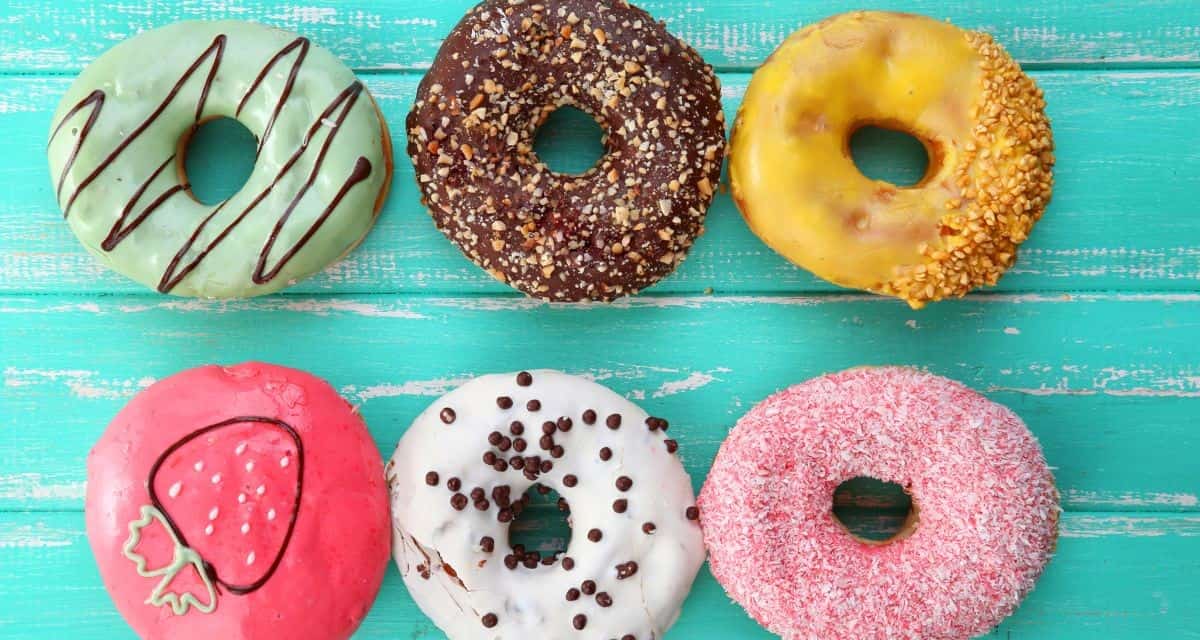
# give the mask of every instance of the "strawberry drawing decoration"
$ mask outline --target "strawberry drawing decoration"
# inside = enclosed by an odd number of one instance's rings
[[[150,502],[129,525],[130,535],[123,548],[124,555],[133,562],[139,575],[159,579],[145,602],[154,606],[167,606],[178,616],[194,609],[202,613],[214,612],[219,594],[245,595],[256,591],[270,580],[283,558],[295,527],[303,490],[304,450],[300,436],[288,423],[272,418],[252,416],[233,418],[198,429],[169,446],[152,465],[147,483]]]

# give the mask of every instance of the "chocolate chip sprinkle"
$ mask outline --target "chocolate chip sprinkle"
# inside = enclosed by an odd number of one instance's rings
[[[612,455],[612,450],[608,447],[602,447],[599,452],[599,456],[602,461],[607,461],[611,459]]]
[[[437,486],[439,482],[439,474],[435,471],[429,471],[425,476],[425,481],[428,486]]]
[[[498,616],[493,613],[486,613],[481,619],[483,626],[487,628],[491,628],[495,627],[498,623]]]
[[[596,592],[597,586],[595,581],[589,579],[582,582],[581,587],[582,592],[586,595],[592,595]]]
[[[493,538],[489,536],[483,536],[480,541],[480,546],[482,550],[487,553],[492,553],[495,547],[495,543]]]
[[[552,437],[548,435],[543,435],[539,440],[539,447],[543,450],[550,450],[554,445],[554,441]]]
[[[602,607],[609,607],[613,604],[613,600],[611,596],[606,592],[599,592],[595,597],[597,604]]]
[[[656,417],[651,416],[646,418],[645,423],[650,431],[655,431],[661,429],[665,430],[667,425],[667,421]]]
[[[503,508],[498,512],[497,516],[497,520],[502,523],[507,523],[511,522],[514,518],[513,510],[510,508]]]
[[[530,399],[526,404],[526,409],[531,412],[538,412],[541,408],[541,402],[536,399]]]
[[[596,528],[592,528],[587,534],[588,539],[593,542],[598,542],[602,539],[603,535],[600,529]],[[465,503],[465,496],[464,501]]]
[[[575,562],[573,558],[569,556],[564,556],[561,563],[564,570],[569,571],[573,570],[575,566]]]
[[[521,436],[524,432],[524,426],[522,422],[518,421],[513,421],[510,425],[510,433],[515,436]]]
[[[586,409],[582,415],[582,419],[586,425],[593,425],[597,418],[597,413],[591,409]]]
[[[507,472],[509,465],[505,460],[501,459],[496,459],[492,466],[494,470],[500,473]]]
[[[622,636],[621,640],[636,640],[635,636],[631,634],[624,634],[626,635]]]
[[[486,495],[484,489],[480,487],[476,487],[471,490],[470,495],[471,499],[477,501],[483,499]]]
[[[504,436],[498,431],[494,431],[489,434],[488,439],[489,444],[495,446],[499,444],[502,440]]]
[[[510,409],[513,405],[513,401],[511,397],[505,396],[500,396],[496,398],[497,406],[501,409],[505,410]]]
[[[628,491],[633,485],[633,480],[627,476],[619,476],[615,482],[615,485],[617,489],[623,492]]]
[[[444,407],[440,412],[440,419],[447,425],[451,424],[455,421],[456,417],[456,412],[452,409],[448,407]]]
[[[556,458],[562,458],[565,454],[565,449],[560,445],[555,445],[550,449],[550,453],[551,457]]]
[[[533,381],[533,377],[529,372],[525,371],[520,371],[516,377],[516,381],[519,386],[530,386]]]
[[[625,579],[630,577],[637,573],[638,569],[638,565],[635,561],[631,561],[617,565],[617,579]]]
[[[461,511],[468,505],[468,497],[460,493],[456,493],[451,497],[450,502],[451,506],[456,510]]]
[[[586,615],[582,614],[578,614],[573,617],[572,624],[576,630],[582,630],[586,627],[587,623],[587,619]]]
[[[489,466],[493,465],[496,461],[497,457],[495,453],[491,451],[487,451],[482,455],[482,460],[485,464]]]
[[[696,506],[691,506],[686,509],[685,514],[688,520],[694,521],[699,519],[699,510]]]
[[[619,414],[610,414],[606,419],[606,424],[608,428],[614,430],[618,429],[621,425],[622,419]]]
[[[563,483],[565,487],[572,488],[578,485],[578,478],[573,474],[566,474],[563,478]]]
[[[627,512],[628,506],[628,501],[625,499],[618,499],[613,502],[612,507],[613,511],[619,514]]]
[[[449,490],[455,492],[460,491],[462,484],[460,479],[456,477],[452,477],[447,481],[446,485]]]
[[[513,449],[519,453],[525,451],[527,447],[527,442],[523,438],[519,438],[514,439],[512,445]]]
[[[573,421],[569,418],[564,416],[557,419],[557,426],[558,430],[565,433],[570,431],[573,426]]]
[[[503,561],[506,568],[510,570],[514,570],[518,567],[519,562],[516,556],[512,554],[507,554]]]
[[[679,447],[678,442],[673,439],[665,439],[665,445],[668,453],[673,454],[677,452]]]
[[[566,600],[572,602],[578,600],[580,597],[580,591],[573,587],[568,589],[565,595]]]
[[[653,534],[656,530],[656,525],[652,522],[645,522],[642,526],[642,532],[648,535]]]
[[[540,463],[539,467],[540,473],[549,473],[553,468],[553,463],[549,460],[545,460]]]

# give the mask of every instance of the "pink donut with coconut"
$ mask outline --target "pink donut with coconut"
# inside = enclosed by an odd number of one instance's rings
[[[698,501],[713,574],[729,594],[766,628],[788,640],[963,639],[986,633],[1014,610],[1035,583],[1055,548],[1059,510],[1057,489],[1037,441],[1016,414],[958,383],[906,368],[860,368],[811,380],[771,396],[742,417],[723,444]],[[912,497],[914,517],[893,540],[873,544],[852,535],[832,514],[832,496],[839,483],[862,475],[900,484]]]
[[[89,456],[86,513],[88,535],[103,581],[124,618],[143,639],[221,640],[345,640],[359,626],[379,590],[389,559],[390,523],[382,460],[359,415],[325,382],[305,372],[266,364],[248,363],[232,367],[204,366],[171,376],[142,391],[114,419]]]

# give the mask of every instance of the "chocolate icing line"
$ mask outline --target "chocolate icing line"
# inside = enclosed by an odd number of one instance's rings
[[[192,260],[180,268],[180,264],[210,221],[222,211],[228,200],[219,205],[201,221],[170,261],[156,288],[165,294],[174,288],[264,200],[303,155],[309,144],[332,113],[342,108],[304,184],[281,215],[259,254],[252,280],[259,285],[274,279],[316,233],[341,202],[353,186],[367,179],[372,169],[369,159],[359,156],[347,180],[331,202],[298,241],[284,255],[272,269],[266,272],[266,263],[284,225],[316,179],[328,150],[363,89],[362,83],[356,80],[334,99],[310,127],[301,144],[268,185]],[[110,152],[93,171],[80,182],[64,206],[64,218],[68,217],[74,202],[166,109],[192,77],[209,58],[213,59],[197,102],[192,133],[198,128],[210,90],[223,60],[227,36],[220,33],[183,74],[157,108]],[[298,52],[257,147],[260,153],[294,87],[311,45],[309,39],[298,37],[272,56],[260,71],[239,102],[235,115],[239,115],[274,67],[294,50]],[[188,185],[175,185],[159,195],[131,222],[125,225],[129,215],[150,185],[178,155],[172,154],[137,189],[101,244],[103,250],[112,251],[157,209],[178,192],[188,190]],[[64,166],[56,188],[56,197],[61,201],[61,191],[67,177],[102,110],[106,98],[102,90],[95,90],[72,108],[51,133],[51,144],[68,120],[89,106],[93,107]]]
[[[299,48],[299,52],[289,72],[288,78],[258,144],[257,152],[260,153],[285,103],[293,90],[300,68],[304,62],[309,50],[310,42],[307,38],[298,37],[273,56],[263,68],[247,90],[235,111],[235,115],[240,115],[247,102],[261,84],[275,64],[293,50]]]
[[[61,200],[61,192],[67,176],[77,157],[80,150],[96,121],[103,107],[105,96],[104,92],[100,90],[94,90],[83,100],[75,105],[64,117],[51,134],[50,140],[51,144],[62,128],[73,116],[86,107],[94,105],[63,168],[56,186],[56,199]]]
[[[128,216],[149,186],[166,168],[177,156],[172,154],[140,185],[132,197],[127,203],[116,223],[110,228],[109,232],[101,244],[102,250],[111,251],[130,233],[138,227],[151,213],[177,193],[189,189],[187,184],[177,184],[166,190],[145,207],[139,215],[128,225],[124,224]]]
[[[259,416],[242,416],[228,419],[196,430],[177,441],[161,453],[150,469],[147,486],[151,504],[162,516],[168,528],[181,546],[188,547],[187,539],[166,510],[159,499],[154,485],[154,481],[161,466],[173,453],[193,440],[213,431],[235,424],[248,422],[270,424],[285,432],[293,440],[297,453],[297,476],[294,500],[287,529],[278,551],[272,563],[259,579],[247,585],[234,585],[222,581],[211,564],[204,560],[202,575],[208,577],[234,595],[246,595],[261,588],[273,575],[281,562],[294,532],[302,499],[305,464],[305,454],[302,440],[298,432],[288,423],[277,419]]]

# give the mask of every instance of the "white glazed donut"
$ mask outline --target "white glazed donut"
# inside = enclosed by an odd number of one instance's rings
[[[451,640],[522,638],[599,640],[660,638],[676,617],[705,556],[691,481],[675,454],[678,445],[665,434],[667,424],[602,385],[553,370],[482,376],[445,395],[421,414],[401,439],[388,467],[396,561],[412,598]],[[555,489],[570,505],[573,536],[563,557],[520,556],[509,547],[508,526],[514,515],[511,505],[536,483]]]

